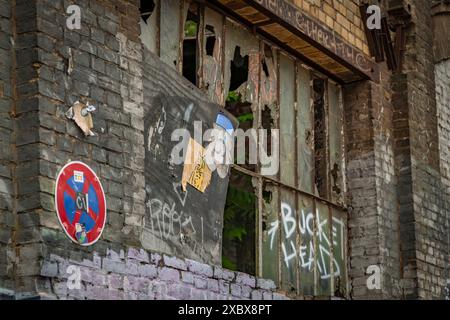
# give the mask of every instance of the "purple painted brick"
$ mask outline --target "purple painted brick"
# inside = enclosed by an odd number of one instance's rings
[[[240,288],[242,288],[241,293],[242,291],[242,297],[246,298],[250,298],[252,290],[252,288],[250,286],[244,285]]]
[[[129,276],[125,276],[123,280],[124,286],[123,284],[124,290],[125,291],[129,291],[145,293],[148,292],[148,289],[150,281],[149,279],[137,277]]]
[[[154,299],[159,300],[163,299],[166,295],[167,291],[167,284],[157,281],[159,282],[153,281],[149,287],[149,295],[153,295],[154,297]]]
[[[102,260],[100,256],[96,253],[94,251],[93,260],[93,265],[97,268],[101,268],[102,266]]]
[[[50,254],[50,261],[53,262],[61,262],[65,261],[65,259],[59,256],[54,254]]]
[[[160,254],[156,253],[151,253],[150,260],[150,262],[157,265],[161,260],[162,259]]]
[[[231,294],[236,297],[241,297],[242,293],[242,289],[240,285],[236,284],[231,284]]]
[[[208,282],[207,285],[208,290],[210,290],[214,292],[219,292],[219,285],[218,280],[214,279],[208,279],[207,282]]]
[[[129,259],[127,259],[126,262],[125,266],[126,268],[127,274],[136,275],[140,274],[139,273],[139,269],[140,263],[137,261]]]
[[[175,281],[173,282],[179,281],[180,277],[180,274],[178,270],[166,267],[161,267],[163,268],[158,268],[158,275],[160,279],[160,280],[167,281]]]
[[[123,280],[122,276],[114,274],[111,274],[107,276],[107,279],[108,287],[114,289],[118,289],[123,288]]]
[[[63,260],[58,262],[58,273],[61,278],[67,278],[71,275],[67,273],[67,270],[70,265],[68,262],[68,261]]]
[[[253,290],[251,294],[251,299],[254,300],[262,300],[262,292],[259,290]]]
[[[125,274],[126,272],[127,274],[125,264],[126,263],[122,262],[113,260],[105,258],[103,260],[103,269],[109,272]]]
[[[213,275],[213,268],[209,265],[198,262],[193,260],[187,259],[186,258],[186,262],[189,270],[190,271],[197,274],[206,276],[207,277],[212,277]]]
[[[223,280],[219,280],[218,282],[219,286],[219,292],[223,294],[227,294],[227,296],[230,292],[230,287],[229,283]]]
[[[110,290],[108,290],[107,300],[123,300],[124,295],[123,291],[114,289]]]
[[[92,283],[97,286],[102,286],[106,285],[107,281],[106,280],[106,276],[100,273],[96,272],[92,272]]]
[[[106,258],[107,258],[114,261],[121,261],[124,257],[124,251],[122,250],[118,253],[110,249],[107,249],[107,251]]]
[[[95,273],[92,268],[83,267],[79,267],[80,269],[81,280],[85,282],[92,283],[92,275]]]
[[[263,294],[263,300],[270,300],[274,299],[272,297],[272,292],[266,291],[264,291]]]
[[[94,268],[98,269],[101,268],[101,257],[100,259],[100,263],[98,264],[97,265],[98,261],[93,260],[93,261],[87,259],[83,259],[83,261],[75,263],[77,264],[85,267]],[[95,260],[95,257],[94,258]]]
[[[109,297],[109,291],[110,289],[103,287],[88,285],[86,288],[86,297],[87,299],[96,300],[107,300]]]
[[[273,300],[289,300],[286,296],[279,293],[275,293],[277,292],[273,293]]]
[[[170,284],[168,288],[168,295],[179,300],[186,300],[191,299],[191,292],[192,288],[185,285],[175,284]]]
[[[66,298],[68,293],[67,282],[65,281],[60,281],[62,282],[56,281],[55,280],[53,284],[54,292],[59,298]]]
[[[207,298],[207,296],[206,291],[193,288],[191,292],[191,299],[196,300],[206,300]]]
[[[83,284],[80,289],[76,289],[70,290],[69,288],[68,293],[68,298],[72,300],[84,300],[86,296],[86,289],[85,291]]]
[[[219,295],[216,293],[210,291],[206,291],[207,300],[218,300]]]
[[[207,287],[207,279],[203,277],[195,276],[194,277],[194,284],[196,288],[202,289],[206,289]]]
[[[124,291],[124,299],[127,300],[138,300],[138,293],[130,291]]]
[[[250,275],[244,273],[238,272],[236,274],[236,283],[245,285],[249,286],[253,288],[256,286],[256,278]]]
[[[176,257],[166,256],[168,255],[163,255],[163,261],[166,266],[171,267],[177,269],[183,270],[187,270],[187,267],[186,262]]]
[[[149,264],[145,264],[143,265],[139,265],[139,270],[138,268],[139,275],[144,277],[151,278],[155,278],[157,275],[157,267],[154,265]]]
[[[127,256],[130,259],[137,260],[137,261],[149,263],[150,262],[148,253],[145,250],[141,249],[139,250],[135,248],[129,248]]]
[[[229,270],[225,269],[224,269],[221,267],[215,266],[214,269],[214,277],[218,279],[223,279],[229,281],[233,281],[233,280],[235,277],[235,273]]]
[[[258,278],[257,281],[257,286],[262,289],[267,290],[272,290],[276,289],[276,286],[273,280],[267,279]]]
[[[56,277],[58,274],[58,264],[55,262],[51,262],[45,261],[42,266],[41,269],[41,276],[48,277]]]
[[[194,284],[194,277],[192,273],[191,272],[183,271],[182,272],[182,281],[186,283],[193,284]]]

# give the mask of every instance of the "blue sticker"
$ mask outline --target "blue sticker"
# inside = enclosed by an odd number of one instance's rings
[[[216,124],[220,126],[226,130],[228,134],[232,135],[234,130],[233,124],[232,123],[230,119],[223,114],[221,113],[220,113],[217,115]]]

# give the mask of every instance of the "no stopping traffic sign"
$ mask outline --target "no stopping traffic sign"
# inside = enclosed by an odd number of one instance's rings
[[[55,189],[55,205],[58,218],[64,230],[69,238],[76,243],[85,246],[93,245],[100,237],[103,231],[106,220],[106,208],[105,195],[101,184],[95,172],[88,166],[81,162],[75,161],[67,164],[63,167],[57,177]]]

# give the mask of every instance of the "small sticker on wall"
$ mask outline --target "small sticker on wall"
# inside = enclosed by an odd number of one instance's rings
[[[205,159],[205,149],[197,142],[194,139],[190,138],[186,154],[185,162],[183,170],[182,179],[182,185],[183,191],[186,191],[187,183],[188,183],[198,190],[204,193],[211,180],[212,173],[206,164]]]
[[[106,221],[106,203],[103,188],[95,172],[88,166],[81,162],[75,161],[67,164],[60,171],[57,178],[55,188],[55,207],[58,218],[67,236],[74,242],[83,246],[89,246],[95,243],[100,237],[104,229]]]

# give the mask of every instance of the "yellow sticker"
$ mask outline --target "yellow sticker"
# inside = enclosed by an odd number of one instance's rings
[[[205,149],[199,144],[191,138],[188,146],[186,155],[184,169],[183,167],[182,186],[183,190],[186,191],[186,184],[188,183],[201,192],[205,191],[210,182],[212,173],[205,161]]]

